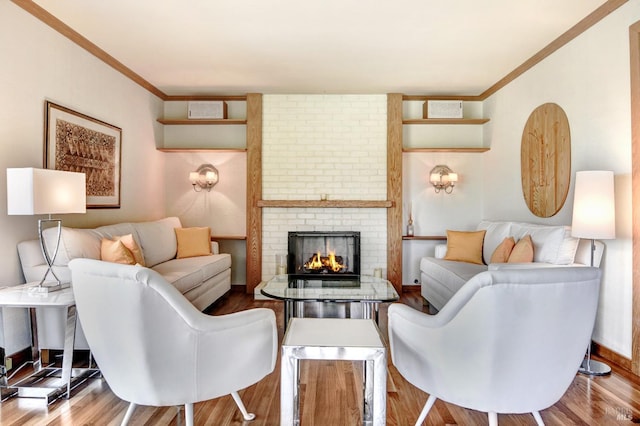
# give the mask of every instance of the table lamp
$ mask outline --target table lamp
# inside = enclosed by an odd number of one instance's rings
[[[28,168],[7,168],[7,210],[9,215],[48,215],[47,219],[38,219],[38,234],[42,253],[48,267],[38,286],[33,288],[34,291],[46,293],[66,287],[70,283],[62,283],[52,268],[57,254],[62,231],[61,220],[51,218],[51,214],[86,213],[86,179],[84,173],[80,173],[46,169]],[[57,237],[52,253],[48,249],[43,234],[45,227],[57,227]],[[44,282],[50,272],[56,282]]]
[[[595,239],[615,239],[615,211],[614,188],[614,175],[612,171],[578,171],[576,177],[572,225],[571,233],[573,237],[591,239],[591,266],[594,267]],[[605,375],[610,373],[611,369],[607,364],[591,359],[591,343],[587,350],[587,355],[578,372],[589,375]]]

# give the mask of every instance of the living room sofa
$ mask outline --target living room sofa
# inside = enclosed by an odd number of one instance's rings
[[[84,229],[63,227],[59,249],[53,269],[62,282],[69,282],[71,278],[68,264],[72,259],[79,258],[101,259],[101,244],[103,239],[113,240],[131,234],[140,250],[145,266],[158,272],[187,298],[201,312],[231,289],[231,255],[219,253],[219,245],[215,242],[210,242],[212,254],[177,258],[179,241],[176,235],[176,229],[182,230],[182,225],[178,217],[169,217],[154,221],[112,224],[91,229]],[[39,308],[37,314],[39,347],[43,349],[63,349],[65,317],[59,309]],[[30,240],[18,243],[18,251],[24,275],[27,282],[40,282],[47,268],[38,240]],[[75,349],[88,349],[80,323],[76,333]],[[54,248],[57,232],[53,227],[44,231],[44,237],[48,247]]]
[[[542,225],[522,222],[502,221],[481,221],[475,231],[485,231],[483,240],[480,244],[478,258],[482,260],[478,263],[456,260],[447,260],[448,244],[437,244],[434,255],[420,258],[421,294],[431,307],[440,310],[447,302],[466,282],[479,273],[488,270],[542,268],[568,266],[591,265],[591,240],[582,240],[571,236],[571,227],[561,225]],[[507,262],[491,263],[491,258],[496,250],[506,238],[513,237],[515,241],[519,241],[529,235],[533,244],[533,262]],[[594,266],[600,265],[604,246],[603,242],[595,241]]]

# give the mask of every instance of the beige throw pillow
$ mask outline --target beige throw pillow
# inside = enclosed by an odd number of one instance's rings
[[[101,241],[101,260],[114,263],[135,265],[136,262],[134,257],[130,250],[119,240],[111,240],[104,237]]]
[[[175,231],[177,239],[177,258],[183,258],[207,255],[211,254],[210,233],[210,227],[192,227],[190,228],[175,228]]]
[[[521,238],[514,247],[508,259],[508,263],[528,263],[533,262],[534,253],[532,239],[531,241],[531,236],[527,234],[527,235]]]
[[[514,237],[506,237],[496,248],[491,256],[490,263],[505,263],[507,262],[512,251],[515,245],[515,241]]]
[[[474,231],[455,231],[447,230],[447,251],[444,259],[479,264],[483,264],[482,253],[484,238],[486,230]]]

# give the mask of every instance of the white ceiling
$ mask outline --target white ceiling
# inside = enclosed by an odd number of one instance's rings
[[[605,0],[274,0],[188,0],[33,0],[39,5],[167,94],[314,93],[334,93],[479,94],[491,86],[601,5]]]

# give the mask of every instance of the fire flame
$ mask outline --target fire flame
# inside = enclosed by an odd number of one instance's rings
[[[314,255],[312,259],[303,266],[307,269],[316,270],[320,270],[326,268],[334,272],[339,272],[346,267],[336,260],[335,252],[331,251],[328,256],[323,257],[319,251]]]

